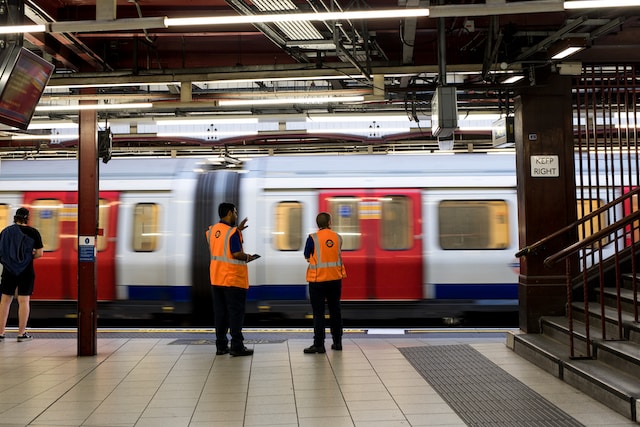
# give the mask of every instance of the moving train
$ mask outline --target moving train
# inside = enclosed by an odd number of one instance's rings
[[[218,220],[217,205],[225,200],[237,204],[240,219],[248,217],[248,227],[244,232],[245,252],[261,254],[261,258],[249,264],[250,280],[247,313],[272,318],[300,319],[310,315],[305,276],[307,264],[302,253],[308,234],[316,231],[315,216],[323,210],[332,213],[334,230],[343,236],[343,257],[348,276],[343,282],[344,319],[460,319],[469,313],[487,311],[517,311],[518,250],[515,158],[513,154],[466,154],[301,156],[267,156],[248,159],[238,168],[222,167],[203,158],[117,158],[99,166],[99,235],[96,240],[97,282],[100,318],[141,319],[175,317],[194,325],[211,325],[213,320],[208,269],[209,255],[204,231]],[[26,205],[31,211],[30,224],[40,230],[44,243],[44,256],[35,262],[37,276],[32,317],[76,314],[78,248],[77,159],[39,159],[35,160],[3,160],[0,164],[0,228],[11,224],[16,209]]]

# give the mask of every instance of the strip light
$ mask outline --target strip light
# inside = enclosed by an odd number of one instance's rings
[[[196,119],[182,118],[170,119],[156,120],[156,124],[159,126],[167,126],[190,125],[199,125],[222,124],[255,124],[259,122],[258,118],[251,118],[213,118],[209,119],[203,118],[194,118]]]
[[[559,52],[551,57],[551,59],[563,59],[580,51],[585,49],[585,47],[583,46],[571,46]]]
[[[36,107],[36,111],[43,112],[68,111],[91,110],[117,110],[138,109],[153,108],[153,103],[124,103],[122,104],[94,104],[72,105],[45,105]]]
[[[338,21],[356,19],[382,19],[412,17],[425,17],[429,16],[429,9],[423,8],[415,9],[400,9],[380,10],[352,11],[313,13],[276,14],[254,15],[226,16],[197,17],[193,18],[165,18],[166,27],[179,26],[218,25],[241,24],[264,23],[273,23],[307,21],[330,21],[334,20]]]
[[[344,96],[342,97],[304,97],[282,98],[256,99],[230,100],[220,100],[218,103],[219,106],[235,106],[258,105],[297,104],[314,104],[331,103],[354,102],[360,102],[364,100],[364,96]]]
[[[41,33],[46,31],[46,26],[43,24],[38,24],[36,25],[29,25],[7,26],[0,26],[0,34],[7,34],[28,33]]]
[[[572,1],[564,1],[564,7],[566,10],[577,9],[600,8],[623,7],[636,7],[640,6],[639,0],[576,0]]]
[[[225,131],[205,132],[201,132],[195,131],[193,132],[157,132],[157,137],[191,137],[195,138],[200,137],[212,137],[216,138],[220,137],[237,136],[250,136],[259,134],[257,131]]]

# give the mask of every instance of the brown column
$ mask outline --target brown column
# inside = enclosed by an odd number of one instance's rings
[[[79,159],[78,182],[78,314],[78,356],[92,356],[97,354],[97,297],[96,274],[96,243],[98,224],[98,173],[97,150],[97,114],[95,110],[81,110],[79,114]],[[94,103],[96,101],[81,101],[80,105]]]
[[[518,188],[519,242],[521,248],[532,244],[576,220],[575,175],[573,145],[571,78],[554,74],[535,86],[523,89],[515,99],[516,157]],[[539,318],[544,315],[564,315],[567,298],[563,263],[550,268],[543,266],[544,259],[570,242],[557,239],[545,247],[520,259],[519,294],[519,314],[520,328],[527,333],[540,333]]]

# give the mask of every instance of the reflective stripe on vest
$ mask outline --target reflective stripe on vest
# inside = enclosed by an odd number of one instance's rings
[[[320,248],[317,234],[315,233],[310,235],[314,243],[315,255],[317,260],[317,264],[310,264],[309,267],[310,269],[315,270],[321,268],[338,267],[342,267],[341,256],[342,237],[338,235],[339,242],[338,249],[338,256],[339,258],[337,262],[322,262],[321,255],[322,251]]]
[[[318,232],[310,235],[314,245],[314,250],[310,257],[306,277],[308,282],[321,282],[339,280],[346,277],[342,261],[341,254],[342,237],[338,234],[330,230],[319,230]],[[325,244],[330,240],[334,241],[334,245],[330,247]]]
[[[242,234],[236,227],[232,227],[224,223],[219,223],[210,227],[205,234],[209,245],[210,255],[210,282],[212,285],[237,287],[245,289],[249,288],[248,273],[246,262],[233,258],[230,246],[230,239],[234,232],[238,232],[241,244],[242,242]],[[214,235],[219,233],[217,239]]]
[[[211,255],[211,261],[218,261],[225,262],[233,264],[246,264],[246,261],[238,260],[232,257],[227,256],[227,254],[231,255],[229,251],[229,246],[230,238],[236,227],[229,228],[229,229],[224,237],[223,256],[217,256]],[[211,244],[209,240],[210,238],[210,232],[213,230],[211,229],[207,231],[207,240],[210,246]]]

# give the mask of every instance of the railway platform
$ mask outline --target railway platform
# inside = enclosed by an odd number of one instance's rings
[[[636,424],[535,366],[511,351],[506,344],[509,329],[376,329],[346,330],[343,339],[343,351],[333,351],[327,346],[327,354],[304,354],[303,349],[312,343],[312,331],[304,329],[245,329],[246,346],[255,350],[254,355],[245,357],[216,356],[213,330],[176,329],[100,329],[98,333],[98,352],[96,356],[78,357],[75,330],[29,330],[35,340],[17,343],[15,330],[8,329],[5,340],[0,345],[0,426],[191,426],[306,426],[385,426],[632,426]]]

